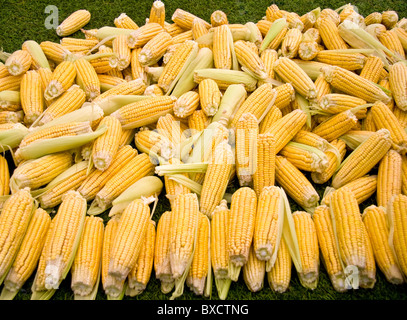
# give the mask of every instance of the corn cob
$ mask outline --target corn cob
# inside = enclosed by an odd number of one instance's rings
[[[75,66],[73,62],[68,60],[59,63],[53,72],[51,79],[44,93],[45,100],[49,100],[54,99],[58,97],[72,86],[74,83],[77,72]]]
[[[216,10],[212,12],[210,17],[211,25],[212,27],[216,27],[221,25],[224,24],[229,24],[228,19],[226,13],[221,10]]]
[[[281,44],[281,52],[284,57],[290,58],[294,58],[297,56],[299,47],[302,37],[302,33],[299,29],[295,28],[293,28],[288,30]]]
[[[173,111],[175,116],[181,118],[186,118],[192,114],[199,106],[200,102],[200,96],[198,92],[194,91],[187,91],[178,97],[174,104]]]
[[[104,100],[105,98],[117,95],[139,95],[143,94],[146,88],[146,86],[142,79],[135,79],[135,80],[124,82],[115,86],[99,95],[99,96],[92,101],[93,102],[99,102]]]
[[[193,254],[196,244],[196,234],[198,229],[199,217],[199,207],[197,195],[193,193],[187,194],[180,194],[175,198],[174,205],[172,209],[170,237],[169,254],[172,275],[175,280],[179,279],[184,273],[189,271],[190,265],[192,261]],[[187,227],[188,232],[184,232]]]
[[[15,169],[10,179],[10,186],[13,193],[23,188],[28,187],[34,190],[48,183],[61,173],[70,167],[72,163],[72,158],[71,154],[67,152],[57,153],[44,156],[34,160],[24,162]]]
[[[127,41],[129,48],[134,49],[139,47],[143,47],[147,42],[156,36],[156,35],[164,30],[162,26],[160,24],[156,23],[148,23],[133,31],[127,35]]]
[[[150,279],[153,266],[154,252],[155,247],[156,235],[155,222],[151,220],[147,224],[145,237],[142,245],[140,249],[139,255],[136,263],[133,268],[130,272],[128,276],[128,286],[126,290],[126,295],[134,296],[142,293],[145,289]]]
[[[366,101],[360,98],[353,96],[345,94],[335,93],[329,93],[322,96],[319,100],[318,104],[321,109],[331,114],[335,114],[366,104]],[[355,114],[358,119],[362,119],[366,117],[367,109],[365,108],[363,109],[357,108]]]
[[[167,48],[173,44],[173,38],[166,31],[162,31],[153,38],[146,43],[141,50],[138,56],[139,62],[144,66],[148,66],[153,65],[159,61],[163,57],[165,52],[166,52]]]
[[[283,208],[282,197],[279,187],[273,186],[265,186],[262,190],[258,197],[257,211],[256,214],[253,241],[253,245],[254,251],[258,259],[263,261],[267,261],[266,270],[268,273],[275,263],[277,258],[277,254],[281,239],[283,218],[282,213]]]
[[[236,172],[240,186],[251,186],[253,182],[253,176],[257,163],[257,145],[258,127],[257,118],[251,113],[243,113],[236,125],[235,139],[236,161]]]
[[[361,70],[360,72],[360,76],[371,81],[375,83],[378,83],[381,77],[382,72],[384,65],[383,61],[378,57],[376,56],[369,56],[366,60],[365,64]]]
[[[186,281],[188,287],[193,291],[195,295],[205,295],[205,283],[207,280],[210,264],[210,221],[207,216],[203,214],[199,214],[198,228],[196,236],[195,248],[194,249],[193,257],[189,271]]]
[[[385,129],[389,130],[393,144],[395,149],[402,153],[406,153],[407,149],[407,133],[402,126],[394,114],[383,102],[377,101],[371,108],[372,116],[376,129]]]
[[[231,127],[235,127],[240,119],[244,113],[250,113],[257,118],[258,122],[260,122],[271,107],[271,106],[276,104],[276,100],[278,95],[283,93],[273,88],[272,83],[265,83],[252,92],[237,110],[234,115],[231,121]]]
[[[102,251],[104,227],[102,218],[91,216],[87,216],[85,219],[84,227],[78,250],[71,268],[71,287],[75,295],[75,299],[86,296],[89,296],[98,284],[98,278],[100,274]]]
[[[136,22],[125,13],[121,13],[118,17],[114,19],[114,25],[118,28],[131,29],[135,30],[139,28],[139,27]]]
[[[174,12],[171,18],[171,20],[182,28],[188,30],[188,29],[192,29],[192,24],[195,18],[200,18],[193,14],[189,12],[179,8],[177,8]],[[207,28],[210,28],[211,26],[209,23],[203,20]]]
[[[386,129],[380,129],[374,133],[367,139],[344,160],[338,170],[333,177],[332,184],[333,188],[338,188],[352,181],[365,175],[378,163],[391,147],[391,141],[390,132]]]
[[[166,160],[167,160],[175,156],[176,151],[176,147],[167,137],[160,133],[154,130],[142,129],[136,133],[134,140],[136,149],[147,154],[151,157],[151,159],[158,162],[159,161],[157,157],[158,156]]]
[[[347,110],[331,116],[326,120],[324,121],[312,130],[312,132],[318,135],[329,142],[334,140],[338,138],[350,130],[354,127],[358,120],[352,110]]]
[[[263,132],[274,135],[275,141],[275,152],[276,154],[297,134],[305,124],[307,116],[301,109],[297,109],[283,117],[275,122],[268,128]]]
[[[118,119],[112,116],[105,116],[98,125],[101,126],[106,125],[108,129],[106,132],[94,140],[92,150],[92,158],[94,166],[99,170],[104,171],[109,167],[113,160],[119,148],[120,137],[122,130],[121,125]]]
[[[251,246],[249,252],[247,263],[242,267],[243,279],[249,291],[253,292],[257,292],[261,290],[264,286],[265,268],[266,264],[265,261],[259,260],[256,255],[254,251],[253,246]]]
[[[208,35],[209,31],[205,25],[204,21],[198,18],[195,18],[193,22],[191,31],[193,40],[197,41],[199,44],[198,43],[199,48],[207,47],[208,48],[212,49],[212,44],[201,44],[198,39],[203,36]]]
[[[221,25],[214,28],[213,35],[213,48],[214,64],[215,68],[220,69],[232,69],[232,55],[229,40],[229,33],[230,29],[229,29],[228,25]]]
[[[165,137],[173,144],[175,153],[177,155],[179,155],[181,151],[181,143],[185,140],[186,136],[183,133],[181,127],[181,122],[175,117],[168,113],[168,114],[161,116],[158,120],[156,124],[156,128],[159,134]]]
[[[148,155],[144,153],[140,153],[142,154],[137,155],[132,159],[124,166],[121,167],[106,183],[97,193],[94,200],[100,210],[105,210],[111,205],[112,201],[131,185],[143,177],[153,174],[154,170],[154,166],[151,162]]]
[[[342,263],[339,256],[338,245],[336,241],[329,207],[325,205],[321,205],[316,208],[312,217],[314,224],[319,246],[321,251],[321,259],[327,272],[334,289],[338,292],[345,292],[348,288],[345,283],[345,276]]]
[[[51,220],[50,215],[44,210],[38,207],[33,214],[28,226],[20,247],[13,263],[4,280],[4,287],[1,296],[4,300],[12,300],[33,273],[38,264],[39,258],[45,242],[46,235],[49,229]]]
[[[308,34],[304,33],[301,38],[300,42],[298,46],[298,55],[300,59],[308,61],[313,60],[317,55],[320,50],[319,49],[320,44],[311,36]],[[318,29],[313,29],[316,30]],[[318,34],[319,36],[319,31]]]
[[[72,53],[62,45],[59,43],[54,42],[50,41],[44,41],[40,43],[40,46],[48,60],[57,64],[59,64],[64,61],[65,61],[67,57],[71,55]]]
[[[214,152],[211,156],[205,175],[200,196],[200,211],[210,218],[216,206],[218,206],[224,195],[229,181],[230,175],[234,161],[233,151],[227,141],[225,141],[218,144],[214,150]],[[216,179],[212,178],[216,177]]]
[[[82,236],[85,222],[86,210],[86,201],[76,191],[69,191],[65,196],[53,220],[53,226],[50,230],[50,239],[46,243],[43,250],[44,254],[44,261],[45,267],[43,276],[44,280],[39,277],[38,281],[43,283],[44,288],[49,290],[53,289],[57,289],[62,281],[66,276],[71,268]]]
[[[191,193],[191,190],[186,186],[171,179],[171,175],[164,175],[164,181],[166,193],[166,198],[168,198],[170,202],[170,206],[172,207],[174,202],[174,200],[178,194],[184,194]],[[175,158],[171,158],[168,160],[168,164],[180,164],[182,163],[179,159]],[[188,178],[189,177],[188,173],[184,173],[183,175]]]
[[[314,83],[308,75],[293,61],[288,58],[284,57],[280,57],[274,64],[274,70],[283,80],[283,81],[291,83],[294,88],[298,93],[302,95],[308,99],[312,99],[316,98],[317,93],[316,88]]]
[[[0,155],[0,196],[2,196],[9,195],[10,191],[10,175],[9,166],[6,158]]]
[[[111,249],[109,261],[108,274],[120,281],[126,278],[134,266],[137,261],[143,241],[141,241],[146,233],[150,215],[150,209],[142,200],[136,199],[128,205],[121,215],[116,237],[114,238]]]
[[[378,170],[377,179],[377,205],[380,206],[385,207],[393,195],[401,194],[401,186],[402,160],[402,156],[396,151],[391,149],[386,153],[380,161]]]
[[[222,95],[217,84],[214,80],[210,79],[205,79],[199,83],[198,89],[199,91],[200,106],[205,115],[209,117],[215,115],[218,110],[220,103]]]
[[[406,220],[407,196],[399,194],[391,198],[387,206],[386,211],[388,215],[388,222],[390,227],[389,235],[390,233],[389,242],[395,255],[401,272],[402,272],[405,277],[407,273],[407,267],[405,249],[405,230]]]
[[[164,294],[170,292],[174,285],[174,279],[172,275],[171,269],[169,252],[170,252],[170,235],[172,215],[172,211],[165,211],[160,217],[158,221],[156,235],[156,239],[154,249],[154,269],[156,278],[161,282],[161,290]]]
[[[76,190],[82,183],[85,179],[87,175],[87,162],[83,161],[77,163],[72,166],[67,170],[63,172],[52,180],[44,189],[37,191],[41,193],[38,197],[38,201],[40,202],[41,208],[45,209],[49,208],[53,208],[60,204],[65,193],[71,190]]]
[[[21,100],[20,93],[19,91],[5,90],[1,92],[0,93],[0,110],[5,111],[14,111],[14,112],[18,111],[22,109],[21,104]]]
[[[196,134],[195,133],[203,130],[207,127],[209,123],[209,119],[208,117],[203,110],[204,109],[198,109],[193,112],[188,118],[188,127],[192,134]]]
[[[385,94],[383,90],[368,80],[363,78],[355,73],[337,66],[324,66],[321,70],[324,77],[327,82],[333,87],[347,94],[355,96],[365,100],[365,101],[374,103],[378,100],[386,103],[390,101],[390,97]]]
[[[389,72],[389,83],[395,103],[396,103],[397,107],[404,111],[407,110],[407,87],[406,83],[407,77],[407,66],[401,62],[397,62],[392,65]]]
[[[87,100],[91,101],[99,95],[100,95],[100,81],[96,72],[94,68],[90,62],[85,59],[77,59],[74,63],[76,70],[76,82],[84,91],[86,95]]]
[[[253,188],[258,198],[260,196],[264,188],[270,186],[274,186],[275,182],[275,156],[276,142],[275,138],[272,134],[268,133],[258,134],[257,139],[257,143],[255,159],[256,162],[253,174]]]
[[[314,289],[317,287],[319,275],[319,247],[315,224],[310,214],[303,211],[296,211],[292,213],[296,233],[299,240],[298,243],[300,252],[302,271],[298,273],[301,284],[305,287],[310,289]]]
[[[110,54],[109,56],[92,59],[89,61],[93,67],[97,74],[104,74],[109,72],[113,69],[117,67],[117,58],[115,54],[114,55],[113,50],[112,48],[105,45],[100,45],[98,49],[98,53],[101,54]]]
[[[332,195],[330,202],[331,215],[333,222],[333,226],[335,234],[335,238],[338,245],[340,259],[341,259],[344,266],[345,275],[349,269],[357,268],[359,272],[366,268],[367,260],[367,249],[365,239],[364,239],[367,235],[364,231],[364,227],[358,205],[356,199],[353,194],[346,190],[336,190]],[[348,234],[353,234],[352,238],[347,237]],[[353,283],[353,285],[358,287],[358,283]]]
[[[285,292],[289,287],[291,279],[292,259],[288,248],[285,241],[283,237],[278,248],[277,254],[276,261],[271,270],[267,272],[267,278],[269,285],[273,291],[280,293]]]
[[[401,193],[405,195],[407,195],[407,156],[405,155],[403,156],[402,157],[402,186]]]
[[[182,27],[175,23],[168,23],[164,24],[164,30],[170,34],[171,36],[175,36],[185,31],[184,30]]]
[[[144,126],[150,124],[154,123],[162,116],[170,112],[173,108],[177,98],[170,96],[156,96],[148,99],[133,103],[127,105],[112,113],[111,116],[117,118],[120,122],[123,129],[130,129]]]
[[[397,33],[392,30],[387,30],[379,35],[378,34],[378,38],[380,42],[384,46],[394,54],[395,54],[397,58],[387,55],[390,61],[394,63],[400,59],[404,60],[406,58],[403,46],[397,34]]]
[[[174,45],[181,44],[188,40],[194,40],[193,34],[192,30],[187,30],[177,35],[172,38],[173,42]]]
[[[283,115],[282,114],[281,110],[275,105],[274,104],[266,114],[261,122],[260,121],[259,128],[259,133],[262,134],[266,131],[268,127],[271,127],[273,123],[282,118]]]
[[[275,178],[277,183],[281,186],[294,201],[306,210],[310,210],[316,206],[320,198],[313,186],[303,173],[284,157],[277,155],[276,158],[276,169],[275,167],[276,174]]]
[[[118,280],[110,275],[108,273],[109,264],[110,260],[110,254],[112,250],[113,241],[117,233],[120,222],[120,217],[121,216],[117,215],[108,220],[104,230],[103,237],[102,253],[101,272],[101,279],[104,291],[106,294],[108,299],[118,299],[124,290],[124,280]]]
[[[23,120],[24,114],[25,113],[21,110],[17,111],[0,111],[0,124],[11,123],[16,123],[24,121]]]
[[[267,75],[265,67],[257,52],[250,50],[250,46],[248,42],[241,40],[234,42],[234,48],[236,55],[236,57],[241,66],[242,70],[250,74],[255,78],[259,80],[265,80],[267,77]]]
[[[337,24],[331,19],[327,18],[321,18],[318,24],[318,29],[323,43],[325,47],[329,50],[333,50],[348,49],[348,46],[341,36],[340,36]]]
[[[58,36],[63,37],[70,35],[78,31],[82,28],[90,21],[91,15],[89,11],[85,10],[81,9],[83,10],[78,10],[72,13],[57,27],[56,32]]]
[[[40,116],[44,109],[44,100],[43,93],[40,80],[40,76],[38,72],[34,70],[30,70],[25,73],[22,77],[21,82],[20,93],[21,101],[21,105],[24,112],[24,123],[31,124]]]
[[[0,217],[1,234],[0,241],[0,254],[1,258],[0,269],[0,283],[2,283],[10,269],[17,254],[26,233],[35,208],[33,199],[30,193],[30,188],[24,188],[14,193],[7,199],[3,205]]]
[[[320,172],[311,172],[311,178],[314,183],[321,184],[326,183],[333,175],[338,167],[338,163],[342,161],[346,154],[346,143],[338,139],[334,139],[336,140],[331,141],[331,145],[337,150],[335,151],[329,149],[325,151],[326,156],[328,159],[328,164],[326,168]],[[339,153],[339,159],[337,158]]]
[[[8,72],[10,76],[17,76],[22,75],[28,71],[31,66],[32,62],[32,58],[28,51],[24,50],[17,50],[12,53],[6,60],[4,65]]]
[[[253,92],[256,88],[257,80],[247,73],[242,71],[236,70],[231,70],[212,68],[208,68],[204,69],[194,70],[194,81],[198,84],[205,79],[213,79],[217,83],[220,90],[225,90],[230,86],[236,84],[241,84],[247,92]]]
[[[255,218],[257,207],[257,198],[255,193],[250,187],[241,187],[233,193],[229,216],[229,231],[227,249],[229,256],[229,275],[232,281],[237,281],[241,268],[247,262],[254,232]]]
[[[319,62],[331,65],[335,65],[350,71],[359,70],[363,69],[367,59],[365,55],[361,54],[362,53],[347,52],[347,50],[320,50],[317,54],[315,59]]]

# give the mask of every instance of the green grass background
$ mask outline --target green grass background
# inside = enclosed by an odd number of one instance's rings
[[[34,40],[38,42],[49,40],[58,42],[59,38],[53,29],[47,30],[43,23],[48,15],[44,11],[47,5],[57,5],[60,22],[77,9],[87,9],[93,14],[90,22],[84,29],[97,28],[108,25],[113,26],[114,19],[124,12],[140,25],[144,23],[149,14],[153,0],[146,1],[142,0],[111,1],[105,0],[62,1],[42,0],[0,0],[0,48],[7,52],[12,52],[21,48],[21,44],[26,40]],[[232,283],[227,300],[403,300],[407,299],[407,284],[396,286],[388,283],[381,272],[377,270],[377,281],[373,289],[360,289],[342,293],[335,292],[323,266],[321,265],[318,287],[312,291],[302,287],[293,267],[292,278],[288,291],[282,294],[278,294],[272,291],[265,280],[263,289],[259,292],[253,293],[248,290],[242,278],[238,282]],[[209,21],[211,13],[215,10],[222,10],[227,14],[230,23],[243,23],[251,21],[256,22],[264,16],[266,9],[272,2],[263,0],[250,1],[238,0],[216,1],[212,0],[198,1],[176,0],[164,0],[166,7],[166,21],[171,22],[171,14],[179,7]],[[385,1],[375,0],[358,0],[351,3],[359,8],[359,13],[365,16],[373,11],[396,10],[400,17],[407,17],[407,0],[389,0]],[[337,1],[293,0],[291,1],[274,1],[280,8],[289,11],[295,11],[301,15],[317,7],[336,9],[349,1]],[[161,294],[159,281],[155,279],[154,270],[146,290],[139,296],[132,298],[125,296],[123,300],[167,300],[171,294]],[[68,276],[52,298],[54,300],[72,300],[73,296],[70,286],[70,276]],[[33,275],[20,291],[14,300],[26,300],[30,299]],[[169,208],[169,202],[162,194],[153,218],[157,221],[160,215]],[[195,296],[185,285],[184,295],[177,299],[208,299],[199,296]],[[106,296],[100,286],[97,300],[105,300]],[[374,197],[361,205],[361,210],[375,201]],[[218,299],[215,286],[213,286],[211,299]],[[291,200],[292,211],[302,210]],[[321,196],[327,184],[317,187]],[[232,192],[238,187],[237,184],[230,186],[227,192]],[[82,37],[81,32],[77,32],[74,37]],[[101,216],[107,221],[106,213]]]

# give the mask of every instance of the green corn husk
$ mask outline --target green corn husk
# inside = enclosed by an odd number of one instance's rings
[[[323,63],[315,61],[309,61],[298,59],[291,59],[296,63],[297,63],[306,74],[314,81],[319,77],[322,73],[320,69],[325,66],[328,66],[328,64]]]
[[[268,46],[276,37],[285,27],[288,27],[288,24],[286,18],[280,18],[276,20],[275,20],[269,29],[261,44],[260,49],[260,53],[264,51]]]
[[[194,71],[200,69],[213,68],[213,55],[212,50],[206,47],[202,47],[204,48],[200,48],[195,58],[187,67],[177,83],[176,84],[171,94],[172,95],[178,98],[184,93],[189,91],[195,88],[197,84],[194,80]]]
[[[27,160],[32,159],[38,158],[45,155],[69,150],[77,148],[90,142],[94,140],[105,132],[106,132],[107,128],[106,126],[100,126],[98,129],[92,132],[78,135],[76,136],[69,136],[47,139],[38,140],[26,146],[20,148],[16,151],[21,159]]]
[[[224,82],[229,84],[229,86],[233,84],[243,84],[247,92],[251,92],[255,90],[257,84],[257,80],[247,73],[243,71],[211,68],[195,70],[194,77],[194,81],[197,81],[198,78],[202,78],[204,79],[209,78],[218,81]]]
[[[228,87],[224,93],[220,104],[217,112],[212,118],[211,122],[221,122],[224,126],[228,127],[229,123],[237,109],[242,105],[247,96],[247,93],[243,85],[239,84],[233,84]]]
[[[155,196],[156,199],[161,192],[163,188],[163,183],[161,179],[156,176],[147,176],[142,178],[125,190],[122,194],[112,201],[112,206],[109,212],[109,217],[114,215],[119,214],[126,208],[129,203],[136,199],[141,199],[139,198],[146,197]]]
[[[101,28],[100,28],[95,32],[95,36],[100,40],[107,38],[115,37],[116,36],[122,34],[128,35],[134,31],[134,29],[117,28],[115,27],[105,26]]]
[[[201,195],[202,185],[198,183],[193,180],[188,178],[181,174],[171,174],[170,176],[169,174],[169,179],[174,181],[187,187],[191,192],[196,193],[199,197],[200,193]]]
[[[151,98],[150,96],[138,95],[111,95],[99,101],[95,102],[85,102],[82,108],[91,106],[100,108],[105,116],[107,116],[116,111],[122,107],[129,104],[143,100]]]
[[[359,145],[370,137],[374,132],[370,131],[360,130],[353,130],[349,131],[345,134],[339,137],[338,139],[343,140],[346,144],[351,150],[355,150]]]
[[[14,105],[20,105],[21,101],[20,97],[20,93],[19,91],[5,90],[4,91],[0,91],[0,108],[2,109],[6,109],[7,111],[7,107]]]
[[[23,43],[23,47],[29,52],[33,60],[37,67],[50,69],[50,66],[48,60],[39,44],[36,41],[32,40],[28,40]]]
[[[17,147],[20,143],[23,138],[29,133],[29,129],[22,124],[20,123],[15,123],[11,129],[4,130],[0,130],[0,144],[1,148],[3,151],[7,150],[11,150]]]

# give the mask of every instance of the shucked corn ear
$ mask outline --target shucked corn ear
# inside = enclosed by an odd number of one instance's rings
[[[81,9],[83,10],[78,10],[69,15],[61,24],[57,26],[56,32],[58,36],[63,37],[70,35],[78,31],[82,28],[90,21],[91,15],[89,11],[85,10]]]

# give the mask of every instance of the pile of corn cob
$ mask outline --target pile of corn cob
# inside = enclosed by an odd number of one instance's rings
[[[61,43],[27,41],[14,53],[0,53],[5,64],[0,64],[0,142],[6,156],[1,157],[0,282],[3,286],[0,299],[13,299],[33,273],[32,299],[50,299],[69,273],[75,299],[94,299],[100,287],[110,300],[141,294],[145,290],[153,272],[161,284],[161,291],[174,299],[183,294],[185,284],[197,295],[211,297],[213,280],[220,299],[226,299],[231,284],[242,276],[249,291],[262,290],[266,279],[272,290],[282,293],[289,289],[292,269],[296,271],[302,285],[312,290],[316,288],[322,263],[336,292],[374,287],[378,267],[391,284],[403,284],[407,275],[407,87],[407,20],[393,11],[375,12],[363,18],[351,3],[336,10],[317,8],[301,16],[270,5],[261,21],[230,25],[224,11],[213,11],[209,22],[178,8],[167,22],[164,2],[155,0],[145,25],[138,26],[125,12],[114,20],[114,25],[92,30],[83,29],[91,18],[87,10],[75,11],[56,30]],[[163,188],[171,209],[163,213],[155,210]],[[376,198],[376,204],[361,206],[366,200]],[[327,188],[322,196],[316,190],[322,186]],[[84,38],[70,36],[81,30]],[[300,208],[292,213],[293,204]]]

